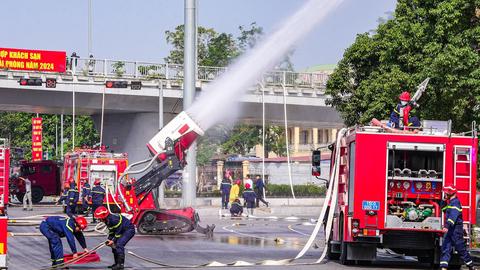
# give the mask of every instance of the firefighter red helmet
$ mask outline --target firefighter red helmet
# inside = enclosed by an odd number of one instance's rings
[[[88,224],[88,223],[85,217],[81,216],[79,216],[75,218],[75,221],[77,225],[82,231],[87,228]]]
[[[406,91],[405,91],[401,93],[399,97],[400,100],[403,101],[409,101],[411,100],[410,93]]]
[[[246,189],[249,189],[251,187],[249,183],[246,183],[245,186]]]
[[[109,214],[109,212],[107,208],[103,206],[101,206],[97,208],[94,213],[94,217],[98,219],[105,219]]]
[[[65,189],[66,188],[70,188],[70,182],[69,184],[68,182],[64,184]]]
[[[96,179],[94,182],[94,185],[100,185],[100,179]]]
[[[236,180],[235,184],[240,185],[241,184],[241,180]]]
[[[453,185],[446,185],[448,186],[444,186],[442,190],[445,194],[451,195],[456,194],[457,190],[455,186]]]

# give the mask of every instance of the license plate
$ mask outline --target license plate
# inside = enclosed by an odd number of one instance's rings
[[[379,210],[380,208],[380,202],[378,201],[363,201],[362,204],[362,210]]]

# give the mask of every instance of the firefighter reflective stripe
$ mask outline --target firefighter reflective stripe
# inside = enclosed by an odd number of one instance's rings
[[[119,238],[123,235],[121,234],[117,235],[115,235],[115,238]]]
[[[119,227],[121,225],[122,221],[122,215],[119,215],[119,222],[115,225],[113,227],[109,227],[109,229],[115,229]]]
[[[66,226],[72,233],[73,231],[73,229],[68,225],[70,218],[67,218],[66,221]]]
[[[441,209],[443,210],[444,208],[447,209],[454,209],[460,212],[462,212],[462,209],[458,207],[454,206],[447,206]]]
[[[59,258],[61,259],[51,259],[52,262],[63,262],[64,260],[64,258]]]
[[[92,192],[92,193],[103,194],[105,194],[105,192],[93,191]]]
[[[454,224],[454,221],[452,219],[448,219],[447,222],[451,222],[449,223]]]
[[[440,261],[440,265],[444,265],[448,266],[448,261]]]
[[[444,211],[448,208],[448,204],[447,206],[444,207],[440,210]]]

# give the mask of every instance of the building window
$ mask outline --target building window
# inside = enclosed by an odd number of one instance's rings
[[[293,134],[294,130],[292,128],[288,128],[287,130],[288,134],[288,140],[290,145],[293,145],[294,143]]]
[[[304,144],[302,145],[308,144],[308,131],[306,130],[302,130],[300,133],[300,144]]]
[[[330,143],[331,137],[331,129],[318,129],[318,143],[323,144],[325,144]]]
[[[318,132],[318,143],[323,144],[324,142],[324,134],[323,129],[318,129],[317,134]]]

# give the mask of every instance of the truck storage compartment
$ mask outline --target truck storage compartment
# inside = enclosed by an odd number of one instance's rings
[[[444,175],[444,158],[445,146],[441,144],[402,143],[388,142],[388,171],[386,179],[387,183],[387,203],[386,207],[387,211],[385,226],[387,228],[403,228],[433,230],[441,230],[441,212],[439,204],[442,198],[442,186]]]

